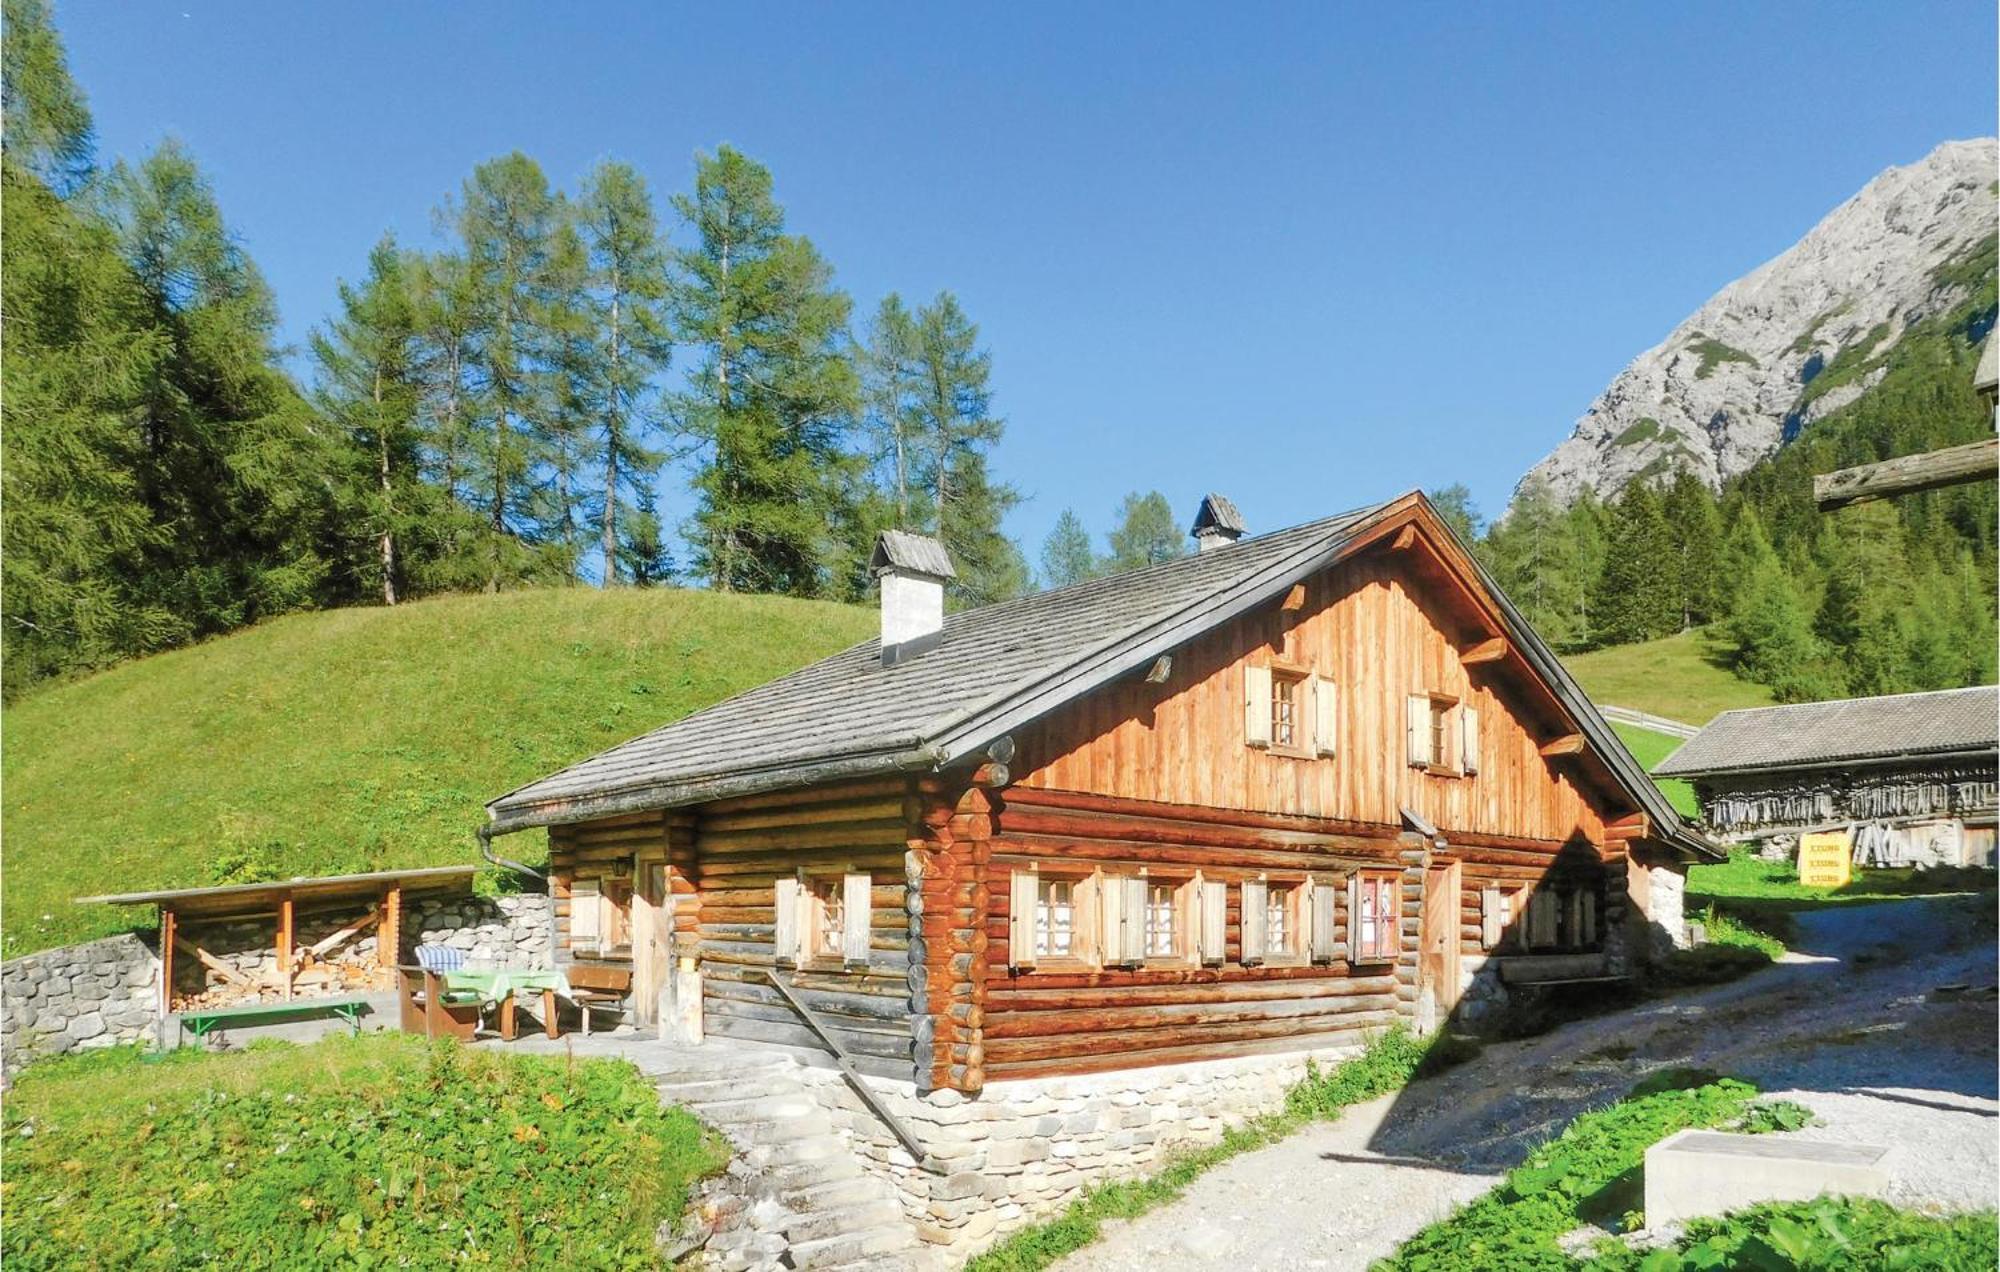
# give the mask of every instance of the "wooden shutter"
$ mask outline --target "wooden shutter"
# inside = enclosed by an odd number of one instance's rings
[[[1349,875],[1347,891],[1347,931],[1348,959],[1350,963],[1364,961],[1361,892],[1363,882],[1359,873]]]
[[[1500,944],[1505,924],[1504,904],[1501,891],[1496,887],[1486,887],[1481,891],[1481,917],[1482,923],[1481,938],[1482,948],[1493,949]]]
[[[1410,695],[1407,700],[1407,764],[1416,767],[1428,767],[1433,761],[1429,725],[1430,699],[1425,695]]]
[[[1017,867],[1011,872],[1009,912],[1009,965],[1016,968],[1032,968],[1036,963],[1035,920],[1039,896],[1039,876],[1030,869]]]
[[[774,939],[776,960],[781,965],[796,965],[800,960],[801,927],[800,922],[800,882],[795,875],[777,878],[774,888]]]
[[[1242,961],[1246,964],[1262,962],[1265,956],[1267,884],[1260,880],[1246,880],[1240,885]]]
[[[1208,965],[1219,965],[1226,961],[1226,921],[1227,885],[1220,881],[1202,880],[1200,884],[1199,953],[1201,962]]]
[[[593,878],[577,878],[572,881],[570,891],[570,911],[569,942],[571,950],[585,950],[595,953],[599,947],[601,936],[601,897],[599,880]]]
[[[1545,890],[1537,890],[1531,894],[1528,905],[1528,945],[1538,948],[1546,948],[1555,945],[1557,922],[1557,899],[1553,893]]]
[[[1313,744],[1318,756],[1331,757],[1337,754],[1337,689],[1331,677],[1317,676],[1312,679],[1313,693]]]
[[[1460,710],[1460,766],[1466,774],[1476,774],[1479,770],[1479,714],[1476,708],[1464,705]]]
[[[872,876],[866,872],[850,872],[842,877],[844,930],[842,936],[843,961],[850,966],[864,966],[869,962],[872,895]]]
[[[1072,891],[1073,917],[1072,954],[1093,964],[1102,964],[1105,959],[1101,899],[1100,874],[1094,873],[1076,882]]]
[[[1245,697],[1245,741],[1249,746],[1266,747],[1271,746],[1272,674],[1268,667],[1244,666]]]
[[[1328,879],[1310,878],[1305,883],[1306,893],[1304,909],[1309,927],[1309,950],[1313,962],[1329,962],[1336,955],[1336,889]]]
[[[1129,876],[1120,879],[1120,886],[1126,895],[1122,907],[1121,961],[1133,966],[1144,961],[1146,953],[1145,927],[1147,914],[1147,880],[1142,876]]]
[[[1579,894],[1579,905],[1580,919],[1578,940],[1581,944],[1588,945],[1596,943],[1598,937],[1597,914],[1597,898],[1593,892],[1586,891]]]

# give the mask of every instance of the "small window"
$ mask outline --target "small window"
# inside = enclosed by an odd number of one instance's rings
[[[809,908],[809,919],[807,948],[809,957],[815,960],[840,960],[843,955],[842,941],[845,924],[845,912],[842,880],[839,876],[808,877],[807,884],[807,900]]]
[[[1176,887],[1166,883],[1149,883],[1147,887],[1144,924],[1145,956],[1149,959],[1168,959],[1178,956],[1176,925]]]
[[[1274,882],[1267,885],[1265,897],[1265,918],[1266,960],[1273,961],[1296,957],[1300,953],[1297,897],[1300,891],[1299,884]]]
[[[1365,872],[1355,876],[1350,911],[1352,961],[1358,963],[1391,962],[1398,957],[1400,950],[1400,932],[1399,875],[1387,872]]]
[[[1303,692],[1304,676],[1274,669],[1271,676],[1271,744],[1274,749],[1297,751],[1304,748]]]
[[[1433,697],[1429,705],[1429,723],[1431,764],[1441,767],[1448,767],[1450,762],[1449,731],[1450,703]]]
[[[1038,878],[1034,922],[1034,953],[1040,957],[1059,958],[1072,956],[1075,952],[1076,934],[1076,883],[1073,879],[1055,878]]]

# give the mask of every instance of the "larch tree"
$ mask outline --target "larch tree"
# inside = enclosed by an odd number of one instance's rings
[[[698,159],[694,190],[673,200],[696,241],[677,253],[673,316],[679,341],[702,352],[679,399],[681,417],[703,449],[692,483],[699,501],[692,523],[695,563],[717,589],[820,595],[843,591],[856,554],[857,461],[846,443],[859,398],[857,378],[846,351],[850,299],[832,285],[832,271],[807,239],[787,234],[768,170],[727,146]]]
[[[1042,582],[1045,588],[1060,588],[1095,577],[1101,572],[1101,564],[1094,551],[1089,533],[1073,509],[1065,509],[1061,513],[1044,542],[1041,554]]]
[[[1110,553],[1108,572],[1121,572],[1173,559],[1186,554],[1185,535],[1164,495],[1155,491],[1143,494],[1136,492],[1129,494],[1122,503],[1117,524],[1109,536]]]
[[[669,561],[652,508],[654,483],[664,459],[657,385],[670,360],[672,344],[668,316],[668,255],[645,180],[629,164],[606,162],[591,171],[575,203],[576,220],[589,256],[585,301],[591,321],[590,359],[598,417],[602,483],[594,517],[604,585],[658,581]]]
[[[1027,590],[1027,567],[1019,550],[1001,531],[1001,521],[1021,498],[1011,486],[990,479],[987,455],[1004,433],[1004,423],[992,414],[990,385],[991,355],[978,347],[978,331],[952,294],[946,291],[916,313],[911,412],[923,454],[932,525],[954,561],[958,575],[948,586],[948,597],[957,605],[971,607],[1011,598]]]
[[[320,378],[316,401],[323,415],[344,430],[372,474],[372,496],[361,505],[375,541],[381,600],[388,606],[399,601],[399,539],[421,496],[412,489],[420,480],[418,336],[404,258],[392,237],[386,236],[370,251],[367,275],[359,285],[339,284],[340,312],[311,337],[311,345]]]
[[[911,497],[917,386],[918,337],[917,322],[898,294],[893,292],[883,298],[855,355],[859,370],[865,423],[873,445],[875,461],[882,471],[880,484],[887,494],[897,527],[907,528],[921,524],[921,517],[913,518]]]

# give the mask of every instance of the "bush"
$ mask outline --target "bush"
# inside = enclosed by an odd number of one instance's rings
[[[1718,1269],[1745,1269],[1751,1272],[1817,1272],[1821,1270],[1959,1272],[1992,1270],[2000,1260],[1996,1242],[1996,1216],[1992,1211],[1941,1218],[1905,1212],[1873,1199],[1824,1198],[1811,1202],[1759,1206],[1718,1219],[1696,1220],[1674,1246],[1646,1252],[1629,1250],[1617,1242],[1606,1242],[1584,1266],[1595,1272],[1676,1272]]]
[[[689,1183],[722,1165],[727,1156],[691,1116],[661,1107],[656,1092],[630,1064],[491,1054],[389,1034],[219,1055],[177,1051],[155,1063],[127,1048],[29,1067],[4,1109],[7,1163],[0,1256],[8,1268],[164,1266],[287,1267],[436,1266],[451,1262],[620,1268],[652,1266],[654,1226],[680,1214]]]

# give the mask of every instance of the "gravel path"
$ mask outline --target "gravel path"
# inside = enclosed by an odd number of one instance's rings
[[[1930,992],[1941,985],[1991,986],[1996,978],[1994,937],[1964,898],[1930,898],[1801,913],[1798,949],[1778,965],[1734,983],[1563,1026],[1540,1038],[1491,1045],[1473,1062],[1210,1171],[1174,1203],[1137,1220],[1107,1224],[1105,1238],[1056,1265],[1067,1272],[1268,1267],[1361,1270],[1419,1229],[1495,1185],[1502,1173],[1579,1113],[1617,1099],[1646,1074],[1675,1065],[1698,1065],[1750,1079],[1771,1095],[1807,1104],[1826,1124],[1795,1133],[1803,1137],[1896,1146],[1892,1187],[1899,1203],[1928,1210],[1991,1207],[2000,1179],[1995,1003],[1989,1000],[1935,1002]]]

